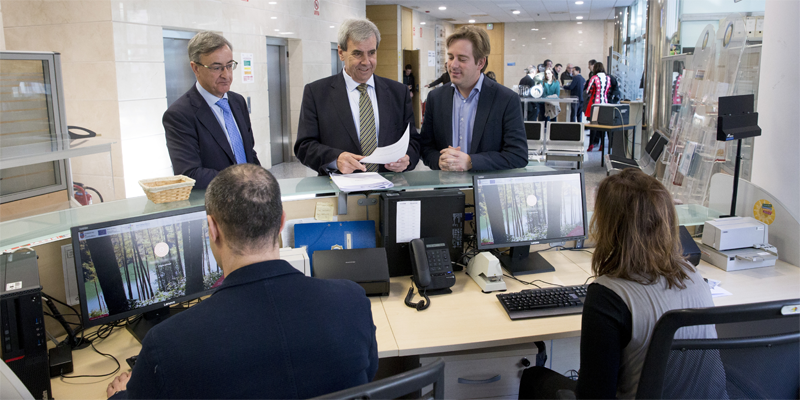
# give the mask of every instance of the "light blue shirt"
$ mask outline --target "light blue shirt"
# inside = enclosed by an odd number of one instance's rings
[[[213,112],[225,135],[231,148],[233,148],[227,128],[225,124],[223,110],[216,104],[220,99],[206,90],[196,81],[196,88]],[[239,136],[241,140],[241,135],[236,126],[237,132],[233,133]],[[229,100],[226,92],[222,97]]]
[[[454,89],[453,107],[452,116],[452,147],[461,147],[462,152],[469,154],[477,108],[479,100],[480,93],[484,79],[484,75],[482,72],[479,79],[467,98],[464,98],[454,83],[450,83]]]
[[[342,71],[346,86],[349,103],[355,126],[358,139],[360,140],[360,106],[359,108],[360,93],[357,88],[360,84],[352,79],[344,69]],[[375,92],[374,75],[372,75],[367,82],[367,94],[371,101],[373,110],[376,133],[376,143],[378,143],[380,126],[379,121],[379,117],[377,97]],[[337,159],[327,165],[328,169],[333,170],[337,170]],[[324,123],[324,121],[319,122]]]

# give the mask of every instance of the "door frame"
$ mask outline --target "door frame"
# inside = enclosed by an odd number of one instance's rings
[[[288,66],[288,41],[286,38],[272,37],[266,36],[266,42],[267,46],[273,45],[280,47],[280,60],[279,60],[281,79],[281,85],[280,89],[282,125],[281,129],[282,145],[281,144],[284,162],[288,162],[296,160],[292,151],[290,118],[290,107],[288,83],[289,79],[288,75],[289,71]]]

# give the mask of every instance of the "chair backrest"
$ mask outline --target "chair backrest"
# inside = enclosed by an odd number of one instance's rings
[[[0,361],[0,398],[8,400],[15,400],[19,399],[24,400],[30,400],[35,399],[22,382],[6,364],[4,361]]]
[[[800,389],[800,298],[782,301],[693,309],[675,310],[665,313],[655,325],[639,381],[636,398],[658,399],[663,398],[796,398]],[[754,335],[740,334],[735,337],[721,337],[716,339],[674,340],[675,331],[686,326],[717,324],[727,324],[750,322],[768,323],[781,318],[791,329],[775,333]]]
[[[440,358],[432,363],[400,374],[362,385],[318,397],[315,399],[339,399],[343,400],[356,399],[392,399],[404,396],[433,384],[433,399],[444,399],[444,372],[445,362]],[[423,398],[429,398],[423,394]]]
[[[573,122],[548,122],[546,130],[546,135],[545,146],[547,150],[583,152],[584,138],[584,128],[583,123]]]
[[[542,154],[544,149],[544,128],[542,122],[534,121],[525,121],[525,128],[529,153],[538,154]]]

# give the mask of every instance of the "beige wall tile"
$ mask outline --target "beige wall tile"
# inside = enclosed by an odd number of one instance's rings
[[[165,68],[163,63],[137,62],[116,62],[117,77],[118,97],[119,101],[149,99],[166,98],[166,87]]]
[[[117,81],[115,63],[111,61],[103,62],[62,62],[63,86],[64,86],[65,100],[68,102],[72,100],[117,100]]]
[[[120,134],[121,140],[126,140],[150,136],[157,134],[164,134],[164,130],[161,119],[158,115],[162,116],[167,109],[167,103],[166,98],[161,98],[157,99],[152,99],[121,101],[117,103],[118,107]]]
[[[67,124],[73,126],[80,126],[95,132],[104,139],[119,140],[120,136],[120,130],[118,106],[118,102],[112,99],[102,100],[87,100],[71,99],[69,101],[65,101]]]
[[[6,50],[5,43],[4,29],[3,16],[2,10],[0,7],[0,51],[5,50]]]
[[[110,21],[111,17],[111,3],[107,1],[77,1],[73,0],[65,1],[19,0],[4,0],[3,9],[5,16],[4,27],[52,25],[87,22]]]
[[[126,22],[140,24],[154,25],[158,26],[163,24],[162,20],[166,17],[161,7],[164,0],[110,0],[111,8],[111,20],[117,22]],[[176,26],[174,25],[166,25],[169,26]]]
[[[125,187],[129,197],[132,193],[135,197],[141,190],[138,185],[138,180],[149,178],[154,178],[173,175],[164,135],[163,134],[124,140],[121,141],[122,145]]]
[[[114,61],[114,55],[113,43],[111,39],[113,36],[111,22],[93,22],[64,25],[50,25],[11,27],[5,26],[4,32],[7,50],[42,51],[53,51],[61,53],[62,62],[85,62]]]
[[[163,36],[161,27],[155,26],[128,23],[113,22],[115,61],[133,61],[156,62],[164,62]]]

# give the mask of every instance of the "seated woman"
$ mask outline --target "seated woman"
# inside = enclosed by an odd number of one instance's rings
[[[592,270],[597,279],[589,286],[582,316],[579,380],[575,382],[546,368],[537,367],[529,372],[520,388],[520,398],[554,398],[559,389],[573,389],[577,398],[633,398],[636,394],[640,375],[654,326],[663,313],[674,309],[714,307],[709,288],[699,273],[682,255],[676,211],[670,194],[660,182],[638,170],[626,169],[620,173],[604,179],[598,188],[594,215],[591,222],[591,234],[597,242],[592,259]],[[675,338],[717,338],[713,324],[683,328],[677,332]]]

